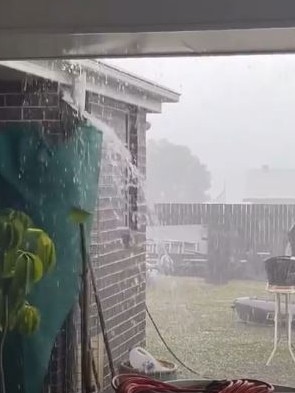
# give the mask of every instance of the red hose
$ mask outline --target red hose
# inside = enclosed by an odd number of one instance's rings
[[[127,374],[123,374],[115,377],[112,382],[113,387],[117,393],[172,393],[269,393],[273,392],[274,387],[268,383],[256,380],[244,379],[238,380],[216,381],[210,383],[206,386],[196,385],[188,387],[179,387],[172,384],[153,379],[146,376]]]

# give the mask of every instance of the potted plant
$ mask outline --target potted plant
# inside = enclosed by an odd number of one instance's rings
[[[4,363],[3,355],[5,341],[9,332],[16,331],[22,334],[28,335],[33,333],[38,329],[40,321],[40,314],[37,308],[30,304],[28,300],[28,296],[34,285],[38,282],[52,269],[56,262],[55,249],[54,244],[48,235],[41,229],[34,227],[32,220],[23,212],[8,209],[0,212],[0,382],[0,392],[5,393],[5,379],[3,361]]]

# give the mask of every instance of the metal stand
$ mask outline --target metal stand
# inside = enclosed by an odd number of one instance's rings
[[[291,299],[291,295],[295,293],[295,287],[288,287],[268,286],[267,289],[270,292],[275,294],[275,304],[274,327],[274,346],[271,354],[266,364],[269,365],[273,358],[277,350],[277,347],[280,340],[279,327],[283,326],[282,325],[283,319],[282,320],[283,315],[281,311],[281,295],[285,300],[285,310],[284,314],[286,318],[287,335],[288,349],[293,360],[295,363],[295,355],[293,351],[292,344],[292,325],[293,315],[290,306]]]

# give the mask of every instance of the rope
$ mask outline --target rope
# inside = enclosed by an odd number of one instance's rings
[[[202,375],[198,372],[193,369],[184,363],[175,353],[170,347],[167,343],[160,331],[149,310],[146,304],[146,310],[147,314],[157,333],[160,339],[168,351],[179,364],[183,366],[186,370],[202,378],[206,379],[210,379],[211,378]]]

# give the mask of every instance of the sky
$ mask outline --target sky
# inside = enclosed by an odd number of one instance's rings
[[[186,145],[206,164],[212,175],[211,196],[213,200],[222,190],[225,183],[226,187],[227,202],[240,202],[244,195],[246,169],[259,168],[263,165],[268,165],[272,168],[295,168],[295,55],[269,55],[267,56],[244,56],[222,57],[133,59],[108,60],[107,62],[116,65],[175,90],[181,94],[179,104],[164,104],[162,114],[149,116],[152,126],[148,133],[148,138],[158,139],[165,138],[174,143]]]

